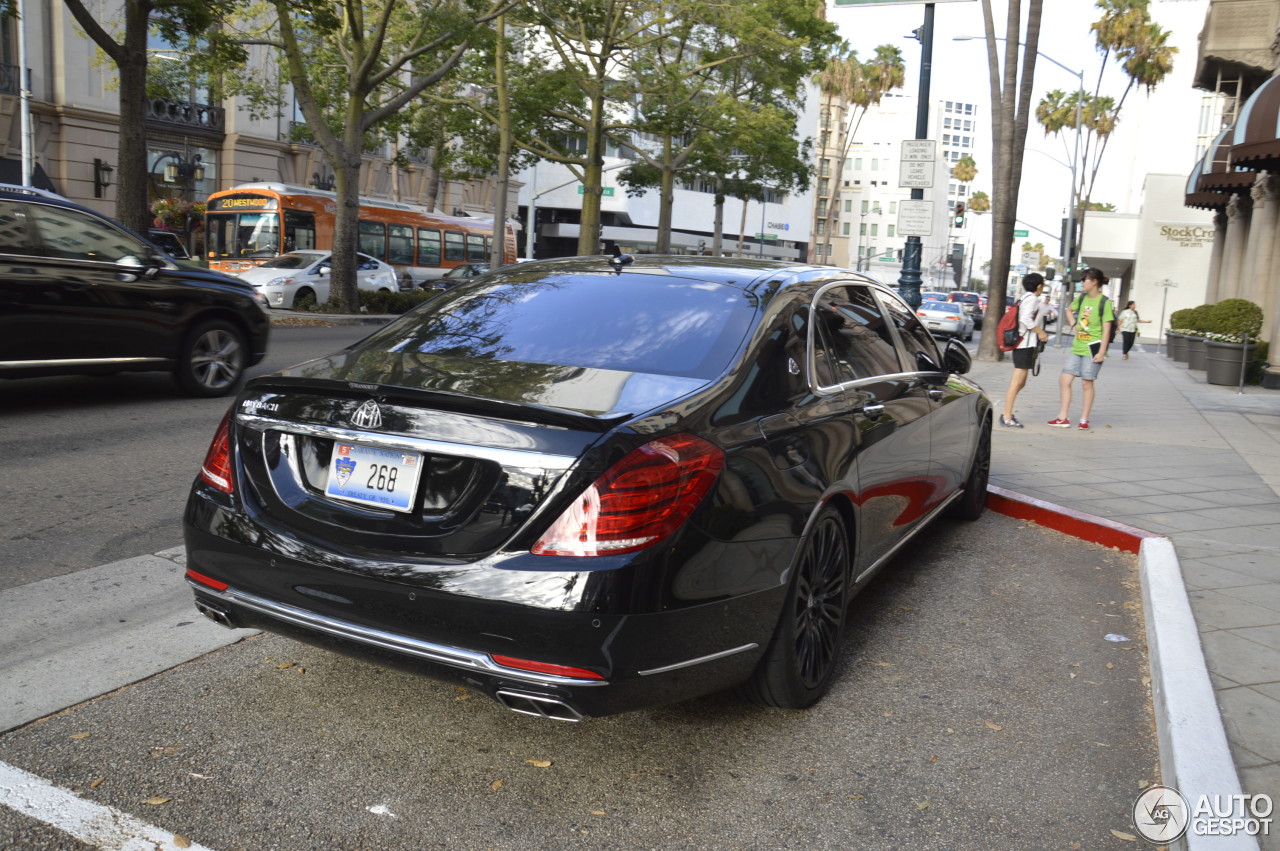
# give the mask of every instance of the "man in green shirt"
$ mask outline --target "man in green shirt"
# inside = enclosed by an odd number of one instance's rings
[[[1076,326],[1073,343],[1065,359],[1060,379],[1060,410],[1057,418],[1048,422],[1050,426],[1069,428],[1071,423],[1068,417],[1074,379],[1081,377],[1083,390],[1083,406],[1078,428],[1087,431],[1089,427],[1089,418],[1095,395],[1094,383],[1104,360],[1114,331],[1115,315],[1112,303],[1100,290],[1109,280],[1098,268],[1088,268],[1083,275],[1083,291],[1067,310],[1067,323]]]

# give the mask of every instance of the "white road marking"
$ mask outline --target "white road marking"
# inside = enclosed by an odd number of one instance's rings
[[[212,851],[205,846],[192,842],[184,846],[175,845],[173,833],[153,826],[113,808],[88,801],[35,775],[0,761],[0,803],[19,813],[40,821],[102,851],[198,851]]]

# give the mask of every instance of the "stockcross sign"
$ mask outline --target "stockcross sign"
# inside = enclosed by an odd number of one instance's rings
[[[613,197],[615,192],[615,187],[603,187],[601,190],[601,197]],[[580,184],[577,187],[577,193],[581,195],[584,194],[585,189],[584,185]]]

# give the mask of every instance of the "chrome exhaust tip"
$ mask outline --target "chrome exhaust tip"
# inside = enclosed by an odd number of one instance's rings
[[[581,721],[585,716],[569,704],[556,698],[501,689],[495,693],[496,699],[504,706],[513,712],[555,720],[574,722]]]
[[[219,606],[200,600],[196,600],[195,605],[198,611],[206,617],[219,625],[229,629],[236,629],[231,613],[227,610]]]

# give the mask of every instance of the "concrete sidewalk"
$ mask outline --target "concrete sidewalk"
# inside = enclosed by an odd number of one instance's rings
[[[1136,346],[1127,362],[1116,353],[1108,359],[1098,379],[1090,432],[1076,429],[1081,407],[1080,381],[1075,381],[1069,430],[1046,425],[1058,414],[1058,378],[1065,349],[1049,346],[1042,355],[1042,370],[1019,395],[1016,413],[1025,429],[995,428],[991,485],[1170,538],[1174,546],[1231,752],[1244,792],[1280,798],[1280,391],[1207,385],[1204,373],[1167,359],[1151,339]],[[971,376],[986,389],[999,413],[1013,365],[976,362]],[[1262,847],[1280,849],[1280,837],[1272,836]]]

